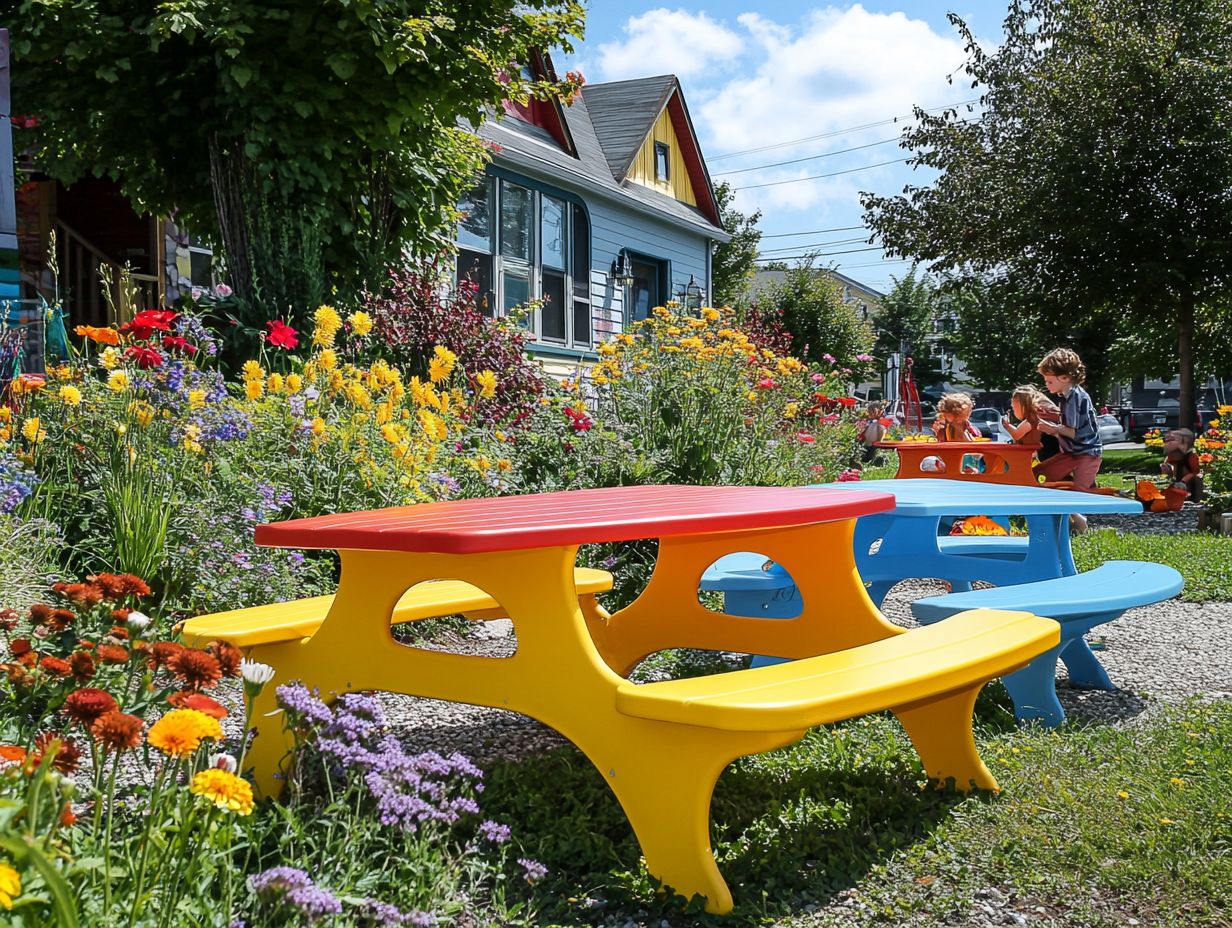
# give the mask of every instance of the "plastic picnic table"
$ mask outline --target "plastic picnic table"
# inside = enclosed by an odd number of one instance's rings
[[[993,442],[884,441],[875,443],[876,447],[894,449],[898,456],[898,469],[895,479],[909,479],[916,478],[965,480],[969,482],[1031,486],[1038,486],[1038,481],[1032,470],[1032,459],[1041,445]],[[977,455],[982,458],[984,469],[973,468],[964,471],[963,462],[968,455]],[[936,458],[941,464],[926,471],[924,464],[926,458]]]

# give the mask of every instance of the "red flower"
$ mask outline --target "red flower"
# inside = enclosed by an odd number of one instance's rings
[[[193,709],[220,720],[226,717],[229,713],[226,707],[212,698],[198,692],[185,691],[175,693],[168,697],[168,703],[176,708]]]
[[[164,360],[162,355],[155,349],[139,346],[129,346],[125,352],[125,356],[134,361],[140,368],[145,369],[161,366]]]
[[[65,776],[70,776],[77,770],[83,755],[82,749],[66,735],[47,732],[43,732],[35,738],[32,765],[38,766],[46,753],[53,756],[52,766]]]
[[[777,385],[773,379],[768,377],[760,380],[756,383],[757,388],[765,390],[774,389]]]
[[[107,751],[132,749],[139,746],[142,721],[139,717],[123,713],[117,710],[99,717],[90,728],[96,741]]]
[[[289,325],[279,320],[272,320],[267,322],[267,328],[270,330],[266,341],[273,346],[289,350],[298,346],[298,336],[296,330]]]
[[[13,656],[18,657],[32,650],[32,645],[29,639],[21,638],[11,640],[9,644],[9,649]]]
[[[59,677],[64,677],[69,675],[71,671],[71,667],[68,662],[60,658],[50,655],[46,655],[41,658],[39,664],[45,672],[52,676]]]
[[[88,651],[78,650],[71,653],[69,660],[71,671],[75,679],[79,682],[83,682],[92,678],[96,671],[94,660]]]
[[[131,321],[121,326],[120,331],[130,334],[134,340],[147,340],[155,331],[170,331],[171,324],[177,317],[177,313],[170,310],[144,310],[136,315]]]
[[[837,399],[837,402],[843,406],[849,408],[857,405],[857,399],[850,397],[842,397]]]
[[[798,441],[808,444],[815,443],[816,440],[814,436],[808,433],[800,432],[802,433],[797,433],[796,437]]]
[[[164,336],[162,339],[162,344],[165,350],[181,350],[190,354],[194,353],[198,350],[196,346],[187,342],[186,338],[182,336]]]
[[[118,708],[116,701],[107,691],[91,687],[83,687],[69,694],[64,704],[65,713],[73,720],[87,727],[91,726],[99,717]]]

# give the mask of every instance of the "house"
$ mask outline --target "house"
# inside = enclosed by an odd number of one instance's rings
[[[504,119],[485,121],[476,131],[492,149],[492,160],[478,186],[459,204],[463,215],[457,230],[457,277],[474,280],[489,314],[502,315],[527,301],[544,301],[527,322],[534,336],[531,351],[553,372],[563,373],[594,357],[594,346],[672,297],[691,307],[703,305],[710,290],[712,248],[731,239],[723,230],[711,182],[678,80],[669,75],[586,86],[571,105],[533,99],[527,106],[507,105]],[[549,58],[535,55],[529,67],[538,74],[552,74]]]
[[[830,278],[841,288],[843,303],[853,306],[861,320],[872,322],[879,311],[886,294],[845,275],[832,268],[819,267],[814,269],[815,273]],[[786,278],[788,271],[777,268],[765,268],[756,270],[749,284],[749,294],[755,300],[758,294],[782,283]]]

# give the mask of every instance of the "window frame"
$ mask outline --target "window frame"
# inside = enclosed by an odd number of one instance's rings
[[[557,283],[552,289],[563,295],[560,306],[551,309],[563,317],[564,338],[544,335],[544,307],[540,307],[524,321],[536,344],[591,352],[595,345],[594,318],[590,276],[593,241],[591,217],[585,203],[578,197],[515,175],[492,172],[485,174],[480,184],[486,186],[489,206],[489,238],[487,251],[461,242],[461,221],[455,229],[455,244],[460,254],[475,255],[477,260],[490,262],[490,317],[507,316],[505,275],[528,276],[528,300],[541,300],[545,293],[545,278],[550,277]],[[503,209],[507,185],[517,187],[530,193],[529,261],[503,253]],[[563,268],[544,264],[543,236],[545,198],[563,206],[560,226]],[[579,312],[584,312],[586,332],[579,332]],[[454,274],[455,285],[459,282],[458,265],[456,260]],[[586,251],[584,256],[578,255],[579,245]],[[585,229],[575,228],[584,221]]]
[[[655,140],[654,145],[654,173],[656,182],[671,183],[671,145],[665,141]],[[660,161],[660,156],[662,156],[663,171],[661,176],[659,171]]]

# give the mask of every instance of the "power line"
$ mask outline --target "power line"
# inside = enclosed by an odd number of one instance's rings
[[[789,160],[722,172],[715,172],[714,177],[754,171],[835,156],[899,141],[899,136],[871,143]]]
[[[896,116],[863,125],[850,127],[816,135],[773,144],[761,147],[711,156],[706,159],[710,163],[728,158],[786,147],[810,141],[814,141],[894,123],[901,119],[911,118],[912,114],[908,116]],[[923,112],[930,113],[978,102],[979,97],[970,99],[925,110]]]
[[[769,235],[761,235],[762,239],[787,237],[818,234],[823,234],[832,232],[847,231],[866,228],[863,224],[849,227],[839,227],[827,229],[813,230],[789,233],[784,233]]]
[[[809,244],[799,244],[771,249],[760,249],[759,253],[764,254],[785,251],[794,251],[802,249],[809,249],[820,248],[838,245],[852,244],[862,242],[867,242],[867,236],[861,236],[852,238]]]
[[[835,255],[850,254],[872,251],[881,251],[881,246],[871,246],[866,248],[855,249],[831,252],[808,252],[796,255],[778,256],[770,258],[762,258],[754,259],[759,261],[774,260],[788,260],[812,257],[827,257]]]
[[[762,188],[825,178],[853,173],[893,164],[904,163],[910,158],[900,158],[840,171],[791,179],[732,188],[733,191]]]

